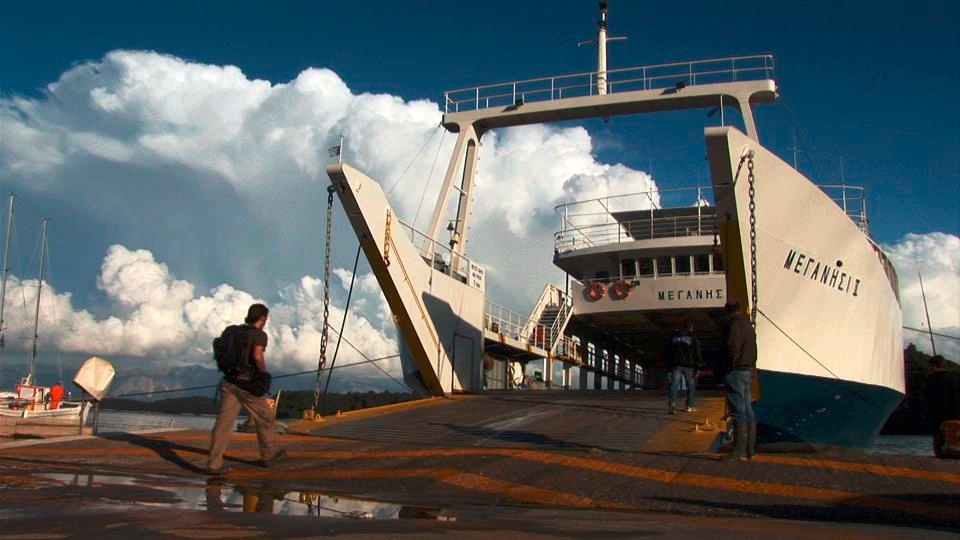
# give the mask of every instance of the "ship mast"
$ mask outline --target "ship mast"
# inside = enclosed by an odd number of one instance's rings
[[[606,0],[599,3],[600,16],[598,24],[598,36],[596,42],[598,46],[597,67],[597,81],[596,86],[598,95],[606,95],[608,88],[607,83],[608,79],[607,74],[607,41],[626,40],[625,36],[609,37],[607,31],[607,15],[608,9]],[[580,46],[593,43],[593,40],[587,40],[577,43]]]
[[[28,378],[28,384],[33,384],[33,379],[35,371],[35,366],[37,353],[40,304],[43,282],[43,275],[47,242],[47,227],[49,218],[42,219],[42,235],[39,260],[39,270],[37,296],[32,343],[32,350],[29,367]]]
[[[918,270],[918,275],[926,318],[928,331],[930,339],[932,350],[933,355],[937,354],[932,328],[930,324],[929,312],[928,312],[926,299],[922,281],[922,275]]]
[[[606,53],[607,31],[607,4],[604,0],[599,3],[600,11],[599,29],[598,38],[598,66],[597,87],[599,95],[605,95],[607,92],[607,68]]]

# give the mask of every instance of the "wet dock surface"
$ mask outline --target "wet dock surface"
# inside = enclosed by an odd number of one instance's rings
[[[718,396],[704,398],[697,412],[667,416],[663,396],[649,392],[526,392],[434,400],[348,414],[321,422],[291,421],[280,441],[290,455],[269,469],[259,467],[255,435],[234,433],[225,463],[234,470],[219,479],[204,476],[209,433],[189,430],[112,434],[0,445],[0,509],[4,538],[67,537],[260,537],[352,535],[367,537],[489,537],[495,530],[529,538],[674,536],[819,537],[826,535],[893,537],[955,537],[960,528],[960,461],[851,452],[824,454],[762,454],[752,461],[723,462],[711,451],[722,406]]]

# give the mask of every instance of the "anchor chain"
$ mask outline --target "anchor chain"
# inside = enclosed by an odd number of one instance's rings
[[[389,208],[386,212],[385,230],[384,247],[383,257],[386,266],[390,267],[390,258],[389,260],[390,252],[391,234],[392,216],[392,212]]]
[[[318,410],[322,380],[322,374],[327,360],[326,353],[329,331],[329,312],[330,256],[332,240],[334,187],[332,185],[327,188],[328,194],[326,233],[324,259],[324,275],[323,288],[324,292],[323,307],[323,323],[321,336],[320,351],[315,385],[313,410],[315,415],[321,415]]]
[[[757,305],[758,299],[757,272],[756,220],[755,181],[753,153],[752,149],[747,155],[748,159],[748,182],[749,186],[748,191],[749,198],[750,252],[751,278],[751,322],[756,326]]]

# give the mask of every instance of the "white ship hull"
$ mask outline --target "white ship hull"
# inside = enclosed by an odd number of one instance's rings
[[[895,273],[883,253],[848,215],[819,188],[759,144],[731,127],[706,129],[707,146],[717,201],[717,214],[727,261],[727,283],[730,296],[748,307],[756,290],[756,325],[761,394],[757,409],[759,420],[769,428],[768,436],[786,440],[794,439],[847,446],[866,446],[905,394],[901,315]],[[751,199],[753,203],[755,266],[751,261]],[[753,164],[753,194],[751,198],[750,160]]]

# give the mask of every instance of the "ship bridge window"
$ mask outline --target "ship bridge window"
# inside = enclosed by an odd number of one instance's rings
[[[675,268],[676,274],[681,275],[689,275],[691,272],[691,257],[687,255],[684,255],[675,257]]]
[[[621,277],[633,277],[637,275],[636,266],[636,260],[632,259],[625,259],[621,261]]]
[[[721,254],[711,254],[712,272],[723,272],[724,270],[723,258]]]
[[[609,272],[605,270],[601,271],[596,271],[594,274],[594,279],[596,280],[607,281],[609,280]]]
[[[637,261],[638,263],[638,275],[645,277],[650,277],[654,276],[654,263],[653,259],[649,258],[641,258]]]
[[[669,276],[673,274],[673,267],[672,269],[673,258],[669,256],[661,256],[656,258],[656,271],[658,276]]]
[[[710,258],[709,254],[699,254],[694,256],[694,272],[697,274],[705,274],[710,272]]]

